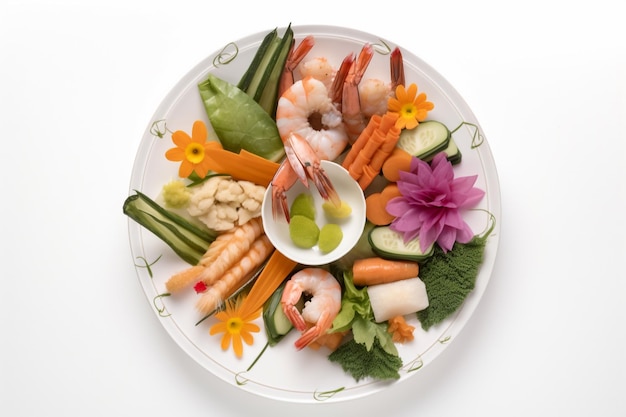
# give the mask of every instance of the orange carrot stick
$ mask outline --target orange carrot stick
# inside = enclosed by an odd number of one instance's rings
[[[375,130],[358,153],[348,170],[356,181],[363,175],[363,167],[371,165],[371,158],[385,141],[385,135],[378,130]]]
[[[369,162],[363,154],[359,154],[352,165],[349,166],[348,172],[354,180],[358,180],[362,176],[363,172],[363,167],[366,166]]]
[[[354,285],[363,286],[380,284],[398,281],[400,280],[417,277],[419,272],[419,267],[417,262],[396,260],[389,260],[378,257],[373,257],[355,260],[352,268]]]
[[[353,163],[359,153],[363,148],[369,139],[372,135],[374,131],[378,129],[381,119],[381,115],[373,115],[370,119],[365,129],[361,133],[354,143],[353,143],[351,148],[343,162],[342,165],[347,170]]]
[[[362,174],[358,180],[358,183],[361,189],[364,190],[369,186],[378,175],[379,171],[373,169],[370,164],[363,167]]]
[[[399,140],[400,130],[392,126],[387,132],[384,140],[371,159],[370,164],[375,171],[380,172],[385,161],[392,153],[395,148],[398,141]]]
[[[277,250],[274,250],[263,270],[259,275],[249,293],[244,299],[241,306],[241,316],[245,316],[261,308],[264,304],[284,280],[290,272],[292,272],[297,263],[288,258]]]
[[[279,164],[266,159],[243,150],[239,153],[235,153],[224,149],[212,149],[207,156],[211,161],[210,169],[216,172],[230,175],[234,178],[240,180],[247,180],[259,185],[266,186],[270,183],[279,166]]]
[[[384,161],[388,158],[395,146],[399,138],[400,130],[394,126],[399,114],[388,112],[381,116],[379,115],[372,116],[366,128],[357,139],[350,150],[343,163],[343,167],[347,169],[352,177],[359,182],[362,189],[367,188],[379,173],[382,168]]]
[[[394,127],[396,122],[399,117],[399,114],[395,112],[388,112],[381,116],[381,120],[380,124],[379,129],[385,132],[386,132],[393,127]]]

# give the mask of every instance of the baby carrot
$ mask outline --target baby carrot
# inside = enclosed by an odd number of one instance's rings
[[[354,285],[363,286],[380,284],[398,281],[400,280],[417,277],[419,272],[419,267],[417,263],[412,261],[393,260],[389,260],[378,257],[373,257],[355,260],[352,268]]]

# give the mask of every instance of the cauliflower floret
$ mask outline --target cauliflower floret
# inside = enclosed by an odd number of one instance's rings
[[[232,180],[223,180],[219,182],[215,196],[216,200],[223,202],[235,202],[240,203],[245,197],[242,188],[237,181],[230,179]]]
[[[227,176],[216,176],[210,178],[199,186],[191,188],[191,195],[188,210],[189,214],[196,217],[210,228],[217,231],[222,231],[230,229],[237,225],[243,224],[251,219],[261,215],[261,209],[265,188],[248,181],[239,181]]]
[[[214,230],[219,231],[227,230],[235,226],[239,217],[236,208],[228,204],[215,204],[208,209],[204,214],[198,217],[198,219]]]

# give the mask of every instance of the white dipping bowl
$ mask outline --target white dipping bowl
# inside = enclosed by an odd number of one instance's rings
[[[331,181],[341,200],[346,202],[353,210],[347,218],[338,219],[327,216],[322,207],[323,200],[314,184],[310,180],[308,189],[299,179],[286,194],[289,208],[294,200],[299,194],[306,192],[313,196],[316,212],[316,223],[320,229],[327,223],[335,223],[339,225],[343,233],[342,241],[337,248],[327,253],[321,252],[317,245],[309,249],[300,248],[293,243],[289,233],[289,226],[284,216],[274,219],[272,211],[272,185],[268,186],[265,195],[262,206],[262,217],[263,225],[266,235],[277,250],[290,259],[301,264],[312,266],[324,265],[338,260],[351,250],[359,240],[363,231],[366,219],[365,197],[362,190],[358,184],[340,164],[324,160],[321,165]]]

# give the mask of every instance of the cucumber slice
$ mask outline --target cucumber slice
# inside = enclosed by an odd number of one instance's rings
[[[293,327],[293,325],[284,313],[280,302],[285,285],[283,283],[272,295],[269,300],[265,304],[263,310],[263,319],[269,345],[272,346],[276,345]]]
[[[432,157],[439,152],[444,150],[448,147],[451,137],[451,133],[447,127],[441,122],[432,120],[421,122],[415,129],[403,129],[400,135],[397,145],[398,147],[419,158],[425,160]]]
[[[452,137],[451,137],[448,144],[447,148],[442,151],[446,153],[449,162],[454,165],[460,163],[462,159],[462,154],[456,143]],[[431,155],[426,161],[429,162],[433,159],[435,155]]]
[[[275,331],[276,334],[281,336],[285,335],[293,328],[292,324],[285,314],[282,308],[276,308],[274,314],[272,318]]]
[[[462,155],[456,143],[453,139],[454,138],[450,138],[449,144],[448,147],[443,151],[446,153],[448,161],[449,161],[453,164],[457,164],[461,162],[462,156]]]
[[[434,251],[434,243],[429,246],[426,251],[422,252],[420,248],[419,238],[417,238],[405,243],[402,235],[392,229],[388,226],[376,226],[369,232],[368,239],[373,251],[379,256],[383,258],[390,259],[421,261],[431,256]]]

